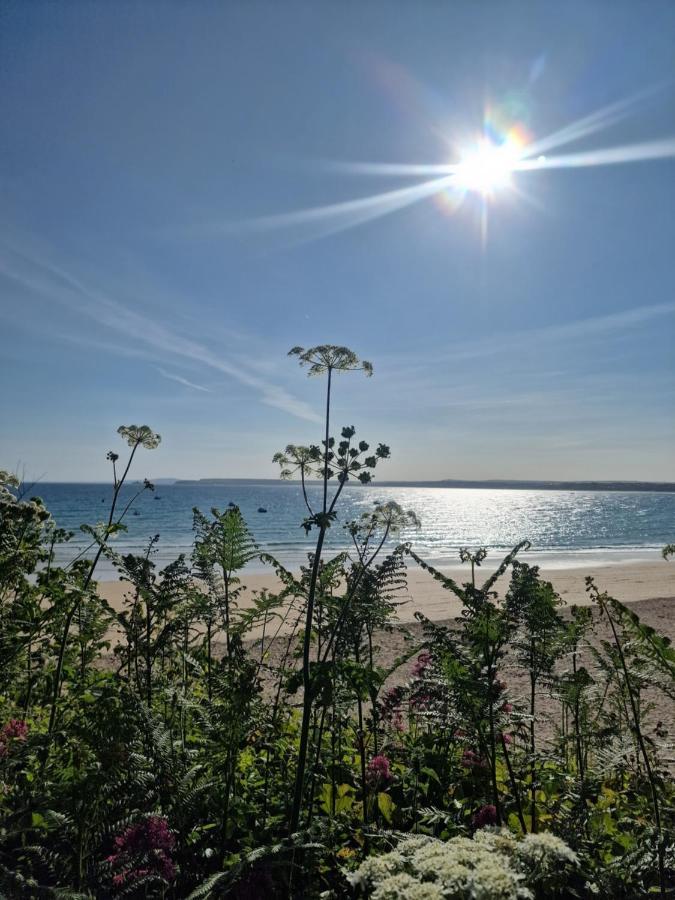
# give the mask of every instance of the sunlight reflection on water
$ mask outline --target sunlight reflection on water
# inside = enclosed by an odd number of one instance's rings
[[[327,547],[332,553],[348,545],[342,525],[372,508],[374,503],[394,500],[417,513],[422,529],[404,531],[399,539],[412,542],[417,552],[436,565],[455,565],[459,546],[485,546],[497,554],[526,538],[532,543],[531,557],[555,566],[655,556],[658,549],[673,538],[675,522],[675,494],[647,492],[603,492],[356,486],[344,490],[338,520],[328,534]],[[301,526],[305,513],[300,486],[288,483],[262,482],[250,484],[158,486],[155,494],[143,494],[137,504],[138,514],[127,517],[128,532],[115,541],[119,552],[139,552],[152,534],[161,534],[157,563],[162,566],[181,552],[190,552],[193,505],[206,512],[212,505],[224,510],[230,502],[239,505],[260,545],[276,555],[288,567],[298,567],[312,548],[314,538],[306,536]],[[66,559],[85,544],[85,536],[78,530],[81,523],[102,520],[111,489],[105,485],[41,484],[37,489],[61,526],[76,531],[76,536],[61,556]],[[318,505],[321,489],[310,486],[310,499]],[[268,513],[258,513],[258,507],[264,507]]]

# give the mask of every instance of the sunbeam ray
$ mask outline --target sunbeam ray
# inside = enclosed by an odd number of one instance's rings
[[[193,233],[208,235],[261,232],[313,226],[313,230],[298,239],[303,243],[350,229],[395,212],[432,196],[453,198],[442,208],[455,212],[469,192],[481,196],[481,241],[486,243],[489,201],[507,189],[517,196],[521,193],[510,176],[514,173],[623,164],[675,157],[675,137],[619,146],[548,156],[546,152],[573,143],[607,128],[630,115],[639,104],[667,86],[659,84],[603,107],[539,140],[529,140],[521,124],[493,117],[487,109],[484,133],[471,147],[466,147],[459,160],[441,164],[325,161],[318,163],[322,170],[361,176],[426,178],[420,183],[343,202],[259,217],[245,221],[208,224],[194,228]]]
[[[337,221],[341,222],[337,230],[377,218],[410,205],[435,194],[452,184],[455,175],[447,175],[443,177],[408,187],[344,202],[263,217],[237,223],[212,226],[214,231],[263,231],[286,227],[299,226],[315,223],[319,225]]]
[[[636,144],[556,156],[521,160],[513,169],[517,171],[530,171],[544,169],[585,167],[590,166],[603,166],[671,158],[675,157],[675,137],[656,141]]]
[[[664,89],[665,85],[659,84],[650,87],[629,97],[606,106],[568,125],[548,136],[530,144],[525,149],[525,156],[530,157],[539,155],[577,141],[582,138],[607,128],[628,116],[633,109],[642,101]]]

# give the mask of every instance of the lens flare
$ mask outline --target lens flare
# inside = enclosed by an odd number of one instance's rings
[[[517,124],[506,131],[500,131],[488,124],[492,121],[487,115],[484,135],[471,150],[463,153],[455,171],[456,187],[463,191],[472,191],[480,194],[484,197],[492,197],[498,190],[508,187],[512,184],[512,174],[518,167],[527,143],[527,136],[523,127]]]
[[[445,145],[452,147],[454,158],[442,164],[322,161],[322,170],[374,177],[423,179],[403,188],[377,192],[351,200],[234,222],[219,222],[194,227],[191,233],[216,236],[230,233],[257,232],[289,228],[305,230],[301,242],[315,240],[356,227],[429,199],[448,215],[454,215],[465,205],[479,211],[482,240],[486,240],[489,208],[501,195],[509,194],[534,201],[514,184],[514,172],[526,179],[531,171],[611,166],[675,158],[675,135],[626,145],[594,148],[559,155],[558,148],[576,143],[625,119],[645,101],[671,84],[665,82],[615,102],[566,125],[545,137],[537,139],[531,133],[527,106],[513,97],[500,104],[489,104],[485,107],[480,135],[471,145],[458,146],[444,134]]]
[[[509,185],[514,167],[518,163],[518,158],[507,145],[498,146],[484,138],[475,149],[463,157],[458,165],[455,177],[457,187],[463,190],[476,192],[486,196],[492,195],[499,189]]]

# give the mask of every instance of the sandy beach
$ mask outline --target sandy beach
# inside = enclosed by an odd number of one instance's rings
[[[566,606],[590,604],[585,588],[585,578],[589,575],[594,577],[599,588],[629,605],[642,621],[670,639],[675,641],[675,562],[656,560],[648,562],[611,564],[603,566],[542,570],[543,576],[552,582]],[[461,603],[420,567],[408,570],[408,598],[399,609],[399,619],[413,639],[421,643],[424,639],[422,627],[413,616],[418,610],[433,621],[448,623],[461,612]],[[408,649],[402,631],[379,636],[378,658],[381,665],[390,666]],[[656,705],[649,717],[651,729],[659,719],[675,736],[675,705],[664,702],[663,696],[649,688],[645,695],[646,700]],[[273,575],[253,573],[242,578],[248,589],[242,596],[240,606],[247,606],[255,592],[265,588],[273,590],[280,585]],[[558,709],[558,702],[544,690],[539,697],[540,714],[548,724],[544,732],[552,738]],[[523,675],[506,662],[504,667],[515,701],[525,703],[525,683]],[[120,582],[102,582],[99,589],[113,605],[119,607],[128,586]],[[592,644],[611,639],[608,623],[596,617]],[[414,659],[397,670],[388,681],[390,685],[403,683],[409,678]],[[469,576],[468,568],[443,569],[444,573],[461,582]],[[273,660],[282,652],[282,644],[274,641],[266,646]],[[666,765],[675,766],[675,756],[669,744],[663,748]],[[508,585],[508,572],[496,585],[501,596]],[[257,628],[249,634],[254,641],[260,638],[263,629]],[[480,568],[479,575],[488,578],[491,568]],[[224,653],[224,645],[221,639],[215,653]],[[583,663],[593,668],[592,659],[581,658]],[[282,627],[276,633],[280,636],[289,629]]]
[[[599,588],[623,602],[657,601],[658,615],[662,631],[671,621],[675,607],[675,562],[659,561],[616,563],[604,566],[542,569],[542,576],[551,581],[565,605],[584,605],[590,603],[585,588],[585,578],[590,575],[594,577]],[[408,573],[408,595],[400,607],[398,614],[400,621],[406,623],[414,621],[414,614],[419,611],[431,620],[440,621],[456,617],[461,611],[460,601],[425,571],[419,568],[409,568]],[[249,605],[253,596],[262,589],[273,591],[281,586],[274,574],[244,573],[242,580],[246,587],[238,605],[243,608]],[[98,585],[102,595],[116,608],[120,608],[129,585],[119,581],[103,581]],[[467,580],[470,574],[468,567],[443,568],[443,572],[459,582]],[[477,581],[487,578],[492,570],[491,566],[477,569]],[[508,584],[508,573],[497,582],[496,589],[502,595]],[[660,626],[655,622],[649,622],[656,627]]]

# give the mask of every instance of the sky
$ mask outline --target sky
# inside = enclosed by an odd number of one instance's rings
[[[632,0],[545,2],[260,2],[3,2],[0,12],[0,467],[45,480],[106,480],[106,450],[121,450],[117,425],[146,423],[162,435],[161,447],[137,461],[136,477],[274,477],[273,454],[287,444],[320,440],[324,382],[310,378],[286,352],[295,345],[344,344],[374,364],[374,378],[348,373],[335,381],[333,414],[335,425],[355,425],[359,438],[391,445],[392,457],[376,474],[388,479],[490,478],[675,480],[675,78],[672,64],[675,4],[652,0],[648,9]],[[480,140],[499,143],[508,135],[546,158],[488,193],[435,183],[443,167],[463,161]]]

